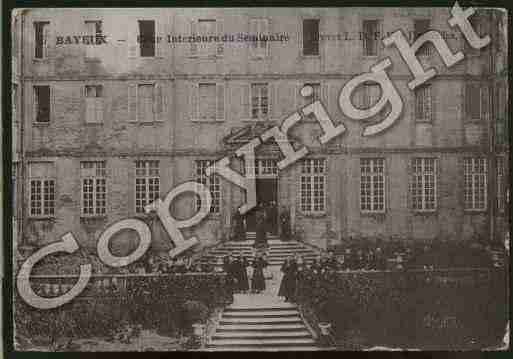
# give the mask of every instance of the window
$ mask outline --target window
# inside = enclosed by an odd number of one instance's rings
[[[467,118],[470,120],[485,120],[488,110],[488,100],[487,98],[488,94],[487,87],[480,83],[468,83],[466,86],[466,108]]]
[[[306,97],[301,96],[304,98],[304,103],[307,104],[311,103],[317,100],[320,100],[321,96],[321,88],[320,83],[305,83],[302,87],[310,86],[313,90],[311,95]]]
[[[269,23],[268,19],[262,19],[250,19],[250,34],[258,36],[263,35],[268,35],[269,31]],[[269,41],[251,41],[250,44],[251,53],[253,57],[263,57],[267,56],[270,44]]]
[[[100,216],[106,214],[106,170],[105,161],[82,161],[81,166],[82,194],[82,216]]]
[[[15,83],[12,84],[11,103],[12,114],[11,112],[12,120],[12,122],[13,124],[18,121],[17,114],[17,103],[18,89],[18,85]]]
[[[375,105],[379,100],[381,95],[381,88],[378,84],[371,82],[367,82],[369,83],[364,83],[362,94],[362,99],[361,108],[366,109],[368,109]]]
[[[40,123],[48,123],[50,120],[50,86],[34,86],[34,95],[35,103],[34,101],[35,109],[35,122]]]
[[[486,192],[487,180],[486,176],[487,170],[486,166],[487,166],[485,158],[464,158],[464,207],[468,210],[482,210],[486,209]]]
[[[86,115],[86,123],[103,123],[103,85],[86,85],[85,88]]]
[[[218,175],[214,174],[210,176],[206,176],[206,168],[213,164],[215,161],[207,160],[196,160],[196,181],[206,186],[210,190],[212,198],[212,202],[210,210],[211,213],[219,213],[220,209],[220,179]],[[198,209],[201,207],[201,202],[199,197],[197,197],[196,205]]]
[[[17,162],[13,162],[12,167],[11,190],[12,196],[12,208],[13,220],[17,220],[18,209],[17,205],[18,197],[17,178],[18,180],[19,163]]]
[[[325,186],[326,178],[325,159],[305,159],[301,161],[300,190],[300,210],[306,213],[323,212],[325,211]]]
[[[507,121],[508,117],[507,110],[507,103],[506,88],[503,83],[499,83],[501,84],[497,84],[496,104],[497,108],[496,113],[497,113],[496,120],[496,144],[501,145],[507,144],[508,140],[508,130]]]
[[[218,39],[223,35],[222,30],[222,23],[213,19],[200,19],[196,22],[192,21],[192,34],[200,37],[198,42],[191,42],[191,52],[193,56],[199,54],[201,57],[218,56],[222,55],[224,50],[223,43]]]
[[[504,211],[505,205],[505,196],[504,196],[506,188],[505,187],[505,164],[504,157],[497,157],[497,207],[501,212]]]
[[[419,20],[414,20],[414,41],[424,34],[429,31],[430,25],[430,20],[428,19],[417,19]],[[427,56],[431,55],[431,48],[432,47],[428,46],[428,43],[424,43],[418,50],[416,54],[422,56]]]
[[[319,56],[319,19],[303,19],[303,55],[307,56],[311,55],[312,56]]]
[[[379,20],[363,20],[363,52],[364,56],[377,56],[378,49],[379,29]]]
[[[138,121],[145,122],[153,122],[155,119],[154,112],[155,96],[154,92],[155,88],[155,84],[139,84],[137,88],[137,117]]]
[[[468,22],[469,21],[476,34],[480,37],[486,36],[485,23],[487,20],[477,10],[473,15],[468,18]],[[485,49],[486,47],[479,49],[474,49],[467,41],[463,36],[465,45],[465,54],[472,55],[479,55],[482,49]]]
[[[255,159],[255,175],[261,178],[264,177],[269,177],[274,178],[277,176],[278,172],[277,161],[274,159]]]
[[[89,39],[89,44],[86,48],[86,58],[94,58],[99,56],[101,50],[103,50],[102,46],[96,46],[96,37],[102,36],[102,21],[98,20],[86,20],[85,23],[86,30],[86,34],[93,38]]]
[[[151,203],[159,197],[160,191],[159,160],[140,160],[136,161],[135,196],[135,205],[136,213],[145,213],[145,206]]]
[[[42,216],[54,216],[55,212],[55,176],[53,163],[34,163],[29,164],[30,188],[30,215],[35,217]]]
[[[362,212],[385,212],[385,195],[384,158],[366,158],[360,160],[361,175],[360,192],[360,207]]]
[[[49,22],[43,21],[45,22],[34,22],[35,40],[34,57],[37,59],[42,59],[48,57],[47,48],[49,41]]]
[[[139,20],[139,35],[140,57],[155,57],[155,43],[156,39],[155,34],[155,21],[151,20]]]
[[[202,119],[215,119],[216,115],[216,84],[204,83],[199,85],[199,117]]]
[[[267,118],[269,113],[269,92],[267,83],[263,83],[259,84],[251,84],[251,119],[260,119]]]
[[[435,210],[437,205],[436,196],[436,158],[412,158],[412,165],[411,193],[412,199],[412,209],[418,211],[431,211]]]
[[[431,121],[432,111],[431,85],[422,85],[424,86],[417,87],[414,92],[415,96],[415,115],[416,121]]]

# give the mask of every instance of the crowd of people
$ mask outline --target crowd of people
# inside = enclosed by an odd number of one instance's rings
[[[234,293],[260,293],[266,289],[265,277],[264,273],[268,265],[266,254],[259,251],[255,255],[250,261],[240,252],[237,257],[232,254],[228,255],[223,258],[223,271],[227,273],[227,285],[231,286]]]
[[[259,203],[254,210],[255,214],[255,227],[256,233],[255,248],[267,247],[267,231],[271,228],[279,228],[280,238],[286,241],[291,239],[292,234],[290,216],[289,210],[284,206],[279,210],[275,201],[271,201],[268,203]],[[245,215],[241,215],[239,211],[235,210],[232,215],[232,227],[231,240],[237,241],[241,241],[246,238],[247,224],[247,218]],[[278,227],[276,222],[280,225]]]

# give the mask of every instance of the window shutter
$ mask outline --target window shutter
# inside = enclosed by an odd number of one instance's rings
[[[270,19],[266,18],[267,19],[263,19],[262,32],[266,35],[271,34],[271,23]],[[270,53],[271,41],[267,41],[265,44],[264,51],[264,56],[270,56]]]
[[[51,29],[50,31],[51,24],[49,23],[43,27],[43,57],[45,58],[49,58],[52,56],[51,49],[51,41],[50,37]]]
[[[196,42],[192,41],[190,44],[190,55],[193,56],[197,56],[198,54],[198,46]],[[190,32],[192,36],[196,36],[197,34],[197,23],[195,20],[191,20],[193,21],[190,21]]]
[[[156,83],[154,89],[154,98],[153,107],[154,117],[155,121],[162,121],[163,119],[164,107],[164,102],[163,104],[164,99],[163,88],[162,84],[158,83]]]
[[[193,121],[198,119],[198,93],[199,91],[198,84],[194,83],[190,83],[190,96],[189,94],[190,101],[190,117]]]
[[[433,102],[432,95],[431,86],[427,86],[425,91],[425,95],[426,97],[425,102],[424,102],[426,107],[425,110],[426,116],[426,120],[431,121],[432,121],[432,112],[433,114],[432,107],[432,100]]]
[[[464,93],[465,109],[464,118],[468,120],[470,120],[471,114],[471,95],[470,97],[471,88],[470,84],[467,83],[464,87]]]
[[[218,37],[219,35],[219,40],[220,40],[224,33],[223,28],[223,22],[221,21],[216,21],[216,32]],[[217,56],[222,56],[224,53],[224,43],[221,41],[217,42],[216,44],[216,48],[217,48],[216,52]]]
[[[279,117],[279,112],[277,97],[278,97],[277,84],[278,83],[270,83],[272,82],[268,83],[268,118],[271,119],[275,119]]]
[[[324,105],[325,107],[329,109],[329,104],[328,102],[330,98],[329,93],[329,85],[326,83],[321,83],[320,86],[321,87],[320,100]]]
[[[482,86],[481,89],[481,100],[482,104],[481,109],[481,120],[485,121],[488,120],[489,116],[489,90],[488,86]]]
[[[94,123],[96,122],[95,118],[96,114],[95,107],[95,102],[96,98],[92,97],[87,97],[85,98],[86,110],[86,123]]]
[[[166,29],[164,20],[156,20],[155,23],[155,56],[158,57],[164,57],[164,49],[166,42],[166,33],[165,29]],[[158,41],[158,37],[161,37],[160,42]]]
[[[137,120],[137,85],[135,84],[129,84],[128,91],[128,120],[131,122],[136,122]]]
[[[241,100],[243,111],[243,119],[251,119],[250,96],[251,96],[250,91],[250,84],[243,84],[242,87],[243,87],[241,92],[242,98],[242,102]]]
[[[131,21],[126,25],[128,25],[127,40],[127,46],[128,58],[133,58],[137,57],[139,52],[139,48],[137,40],[138,34],[139,36],[138,29],[138,22],[132,21]]]
[[[96,123],[102,123],[103,121],[104,100],[102,97],[99,97],[95,98],[95,119]]]
[[[225,85],[221,83],[216,85],[217,104],[216,105],[216,117],[217,121],[223,121],[225,118]]]

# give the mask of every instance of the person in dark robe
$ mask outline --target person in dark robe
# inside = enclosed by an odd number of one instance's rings
[[[293,258],[290,257],[286,259],[281,268],[283,275],[278,294],[279,297],[284,297],[286,302],[294,300],[294,297],[296,289],[296,284],[297,264]]]
[[[266,218],[267,226],[266,230],[270,233],[275,234],[277,227],[277,223],[278,211],[275,201],[270,201],[266,209]]]
[[[285,241],[290,240],[291,236],[291,235],[290,214],[287,208],[283,206],[280,215],[280,222],[281,236],[281,240]]]
[[[262,248],[267,247],[267,241],[266,232],[267,228],[265,212],[261,206],[260,207],[257,211],[256,216],[256,231],[255,248]]]
[[[326,264],[327,269],[332,270],[337,270],[338,268],[338,262],[335,256],[334,257],[334,253],[331,249],[329,252],[328,250],[328,255],[326,259],[325,266]]]
[[[313,261],[310,267],[311,270],[314,275],[320,275],[322,272],[321,260],[321,256],[319,254]]]
[[[241,252],[238,257],[234,260],[233,265],[234,276],[237,281],[236,287],[238,291],[243,293],[249,290],[249,284],[247,272],[248,263],[246,259]]]
[[[253,269],[253,273],[251,283],[251,288],[252,292],[256,293],[260,293],[261,291],[265,290],[265,285],[264,268],[267,267],[267,261],[263,257],[261,253],[257,253],[253,261],[252,265]]]
[[[231,254],[224,257],[223,258],[223,264],[222,266],[223,270],[226,274],[226,285],[228,288],[231,292],[234,288],[235,280],[234,276],[233,263],[233,257]]]
[[[233,229],[232,240],[236,241],[240,241],[244,240],[245,235],[244,224],[243,216],[240,213],[238,209],[235,209],[235,210],[232,215],[232,223]]]

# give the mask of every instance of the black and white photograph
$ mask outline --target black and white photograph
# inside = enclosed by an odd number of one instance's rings
[[[14,8],[10,15],[10,122],[11,128],[3,128],[12,149],[10,188],[12,239],[10,258],[13,270],[6,279],[12,287],[12,345],[14,352],[329,351],[502,351],[510,349],[510,170],[508,88],[508,10],[449,1],[445,7],[280,7],[134,7]]]

